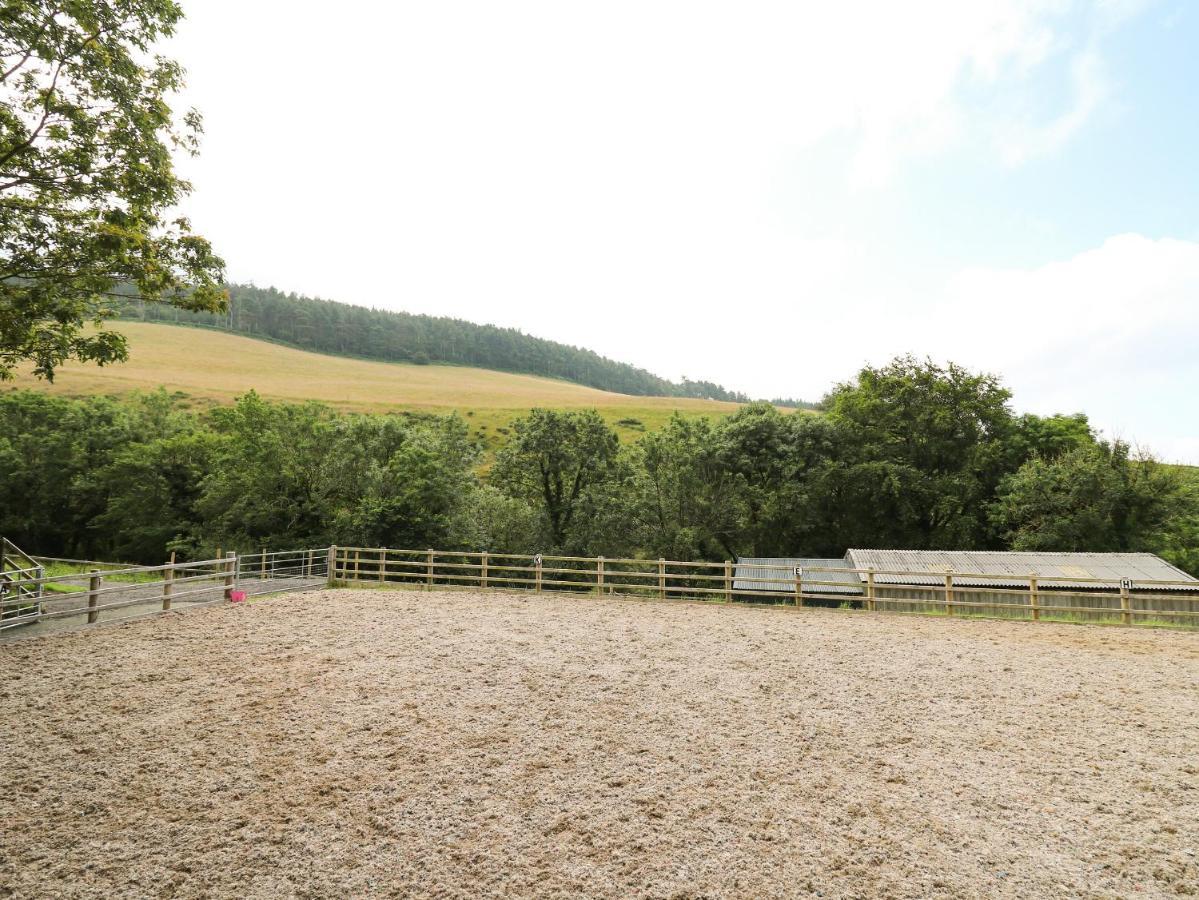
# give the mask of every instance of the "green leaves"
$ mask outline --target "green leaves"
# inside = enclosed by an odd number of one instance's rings
[[[450,543],[453,523],[474,483],[471,471],[475,456],[468,443],[465,427],[455,416],[433,424],[410,427],[401,445],[387,457],[368,466],[358,498],[345,497],[349,503],[334,523],[336,532],[347,540],[366,546],[382,546],[402,548],[443,547]]]
[[[165,221],[164,215],[191,190],[174,172],[170,148],[195,149],[201,120],[191,112],[175,123],[168,97],[182,86],[182,67],[170,59],[146,56],[155,41],[171,34],[182,12],[171,0],[81,0],[57,4],[42,0],[8,0],[0,10],[0,379],[10,377],[16,364],[32,359],[36,374],[48,378],[67,359],[102,363],[124,360],[128,351],[119,335],[99,337],[84,328],[114,314],[109,300],[121,286],[133,287],[144,300],[214,311],[224,308],[223,263],[207,241],[193,234],[186,220]]]
[[[1150,550],[1194,571],[1199,564],[1199,476],[1130,455],[1127,445],[1096,442],[1083,417],[994,419],[986,429],[968,426],[971,391],[946,406],[940,389],[921,375],[922,390],[868,379],[841,389],[841,401],[873,409],[870,418],[783,415],[767,405],[753,405],[719,421],[679,417],[625,449],[596,413],[535,410],[518,422],[484,482],[477,471],[479,458],[463,420],[455,416],[339,415],[317,405],[272,404],[251,392],[233,406],[192,414],[164,392],[122,403],[102,398],[72,401],[29,392],[0,393],[0,532],[42,554],[158,562],[169,549],[206,557],[216,549],[346,544],[520,553],[562,551],[571,555],[719,560],[736,556],[841,556],[851,546],[958,549],[981,546],[1052,550]],[[901,426],[906,416],[934,433],[908,436]],[[980,383],[975,395],[983,410],[995,411]],[[888,409],[902,397],[902,417]],[[875,444],[876,429],[891,429]]]
[[[1128,445],[1118,441],[1112,444],[1104,442],[1078,447],[1055,458],[1035,457],[1002,482],[999,496],[990,508],[990,517],[1013,549],[1111,551],[1154,550],[1170,546],[1169,525],[1190,506],[1178,475],[1147,457],[1130,458]]]
[[[614,475],[619,445],[618,436],[594,410],[571,412],[535,409],[529,416],[512,424],[513,436],[497,456],[491,475],[492,482],[510,495],[528,501],[542,512],[549,542],[554,548],[568,548],[575,531],[576,515],[590,491]]]
[[[994,542],[983,511],[1004,474],[1019,463],[1007,449],[1016,429],[1008,392],[994,375],[972,373],[952,363],[945,367],[900,356],[883,368],[864,367],[853,382],[840,385],[824,400],[830,420],[845,430],[851,451],[840,475],[852,500],[844,509],[845,522],[856,540],[850,545],[922,549],[984,547]]]

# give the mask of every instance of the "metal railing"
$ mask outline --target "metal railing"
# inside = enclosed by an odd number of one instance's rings
[[[43,590],[40,580],[46,572],[40,562],[27,554],[6,538],[0,538],[0,628],[23,624],[30,621],[40,613]]]
[[[46,577],[43,568],[23,582],[26,590],[37,592],[38,602],[31,605],[27,599],[9,593],[0,598],[0,631],[41,623],[69,620],[69,624],[93,624],[168,612],[174,608],[240,600],[248,597],[324,586],[328,581],[328,548],[309,550],[280,551],[241,555],[233,552],[212,559],[184,562],[171,561],[158,566],[125,566],[88,562],[88,569]]]
[[[248,596],[252,596],[288,590],[298,590],[326,586],[328,582],[328,548],[300,550],[273,551],[238,555],[236,576],[239,588]]]
[[[889,611],[1006,618],[1199,626],[1199,581],[1113,581],[1094,578],[992,576],[985,573],[806,567],[752,563],[753,575],[739,574],[737,562],[690,562],[667,560],[563,556],[355,547],[330,548],[330,583],[397,584],[425,587],[620,594],[637,597],[829,607],[869,611]]]

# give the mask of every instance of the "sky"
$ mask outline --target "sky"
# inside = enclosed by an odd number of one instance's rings
[[[1199,464],[1199,59],[1199,4],[1178,0],[942,0],[859,2],[460,2],[303,4],[288,0],[184,0],[187,19],[166,48],[190,73],[180,107],[195,106],[206,119],[201,156],[179,162],[195,189],[183,209],[226,260],[230,279],[358,304],[493,323],[591,349],[672,378],[705,378],[756,396],[815,399],[862,368],[908,353],[1000,374],[1019,413],[1087,412],[1096,427],[1171,461]]]

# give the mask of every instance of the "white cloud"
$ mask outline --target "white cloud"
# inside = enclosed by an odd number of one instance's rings
[[[1199,242],[1148,238],[1133,233],[1111,237],[1099,247],[1058,262],[1030,269],[972,269],[961,272],[947,284],[941,305],[929,316],[929,335],[908,339],[939,358],[946,356],[1002,374],[1015,393],[1018,407],[1043,413],[1085,411],[1107,434],[1133,440],[1170,459],[1199,464],[1199,445],[1194,437],[1199,411]]]

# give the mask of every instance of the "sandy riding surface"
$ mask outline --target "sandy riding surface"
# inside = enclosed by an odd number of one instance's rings
[[[966,621],[827,611],[785,611],[526,595],[337,591],[195,610],[122,626],[16,642],[0,648],[0,896],[200,896],[673,897],[1172,896],[1199,890],[1199,634],[1042,624]]]

